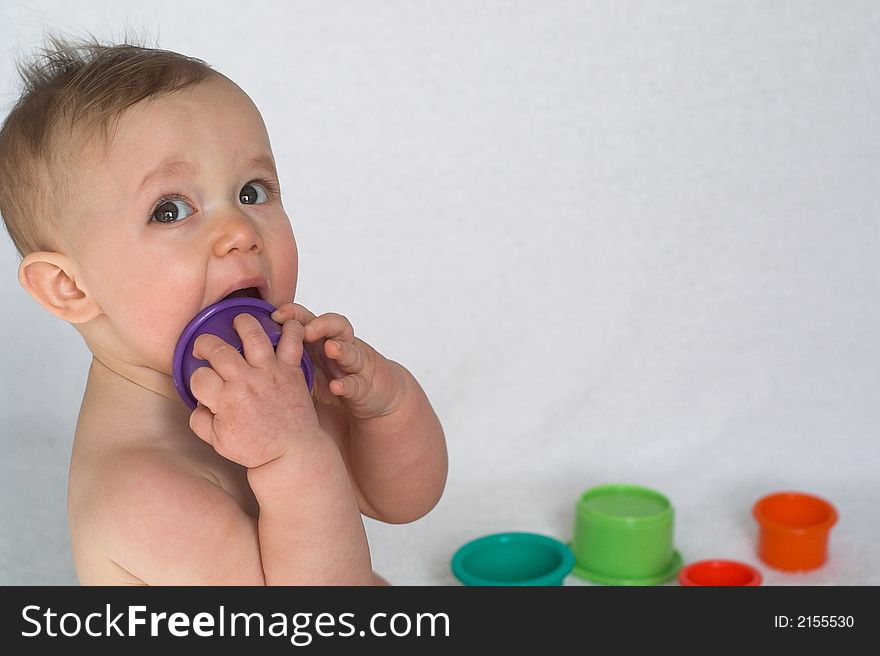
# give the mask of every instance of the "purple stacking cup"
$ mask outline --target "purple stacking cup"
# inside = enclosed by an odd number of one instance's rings
[[[276,348],[282,333],[281,326],[270,317],[275,308],[271,304],[260,299],[247,297],[235,297],[222,300],[200,311],[190,322],[181,334],[175,349],[173,360],[173,378],[177,391],[182,399],[190,408],[195,409],[197,405],[197,400],[190,390],[190,379],[196,369],[203,366],[210,366],[207,361],[197,358],[193,354],[194,341],[198,336],[206,333],[216,335],[241,352],[242,342],[233,326],[235,316],[244,313],[254,316],[260,323],[267,334],[273,346]],[[304,349],[301,365],[309,390],[312,390],[314,378],[313,366],[307,353]]]

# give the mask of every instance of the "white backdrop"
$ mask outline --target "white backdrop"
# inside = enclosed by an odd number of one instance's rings
[[[366,522],[375,568],[395,584],[456,584],[448,563],[457,546],[480,535],[518,529],[569,539],[577,495],[591,486],[612,482],[638,483],[666,493],[676,510],[675,541],[686,562],[721,556],[757,564],[768,584],[880,584],[878,446],[880,371],[880,220],[876,209],[880,161],[880,5],[872,2],[564,2],[560,1],[190,2],[4,0],[0,5],[0,100],[4,117],[19,93],[13,60],[38,46],[45,28],[119,38],[127,29],[157,39],[160,46],[204,59],[240,84],[261,109],[268,126],[301,255],[298,300],[314,310],[346,313],[360,336],[413,371],[426,389],[447,431],[451,466],[444,499],[427,517],[403,527]],[[5,234],[0,249],[0,584],[76,584],[65,518],[67,461],[90,355],[76,332],[41,309],[16,284],[17,256]],[[831,499],[840,513],[825,568],[791,576],[768,569],[755,557],[756,529],[749,510],[759,496],[781,489],[803,490]]]

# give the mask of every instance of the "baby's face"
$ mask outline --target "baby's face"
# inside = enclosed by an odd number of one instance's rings
[[[290,224],[278,194],[278,180],[268,136],[259,112],[244,93],[222,77],[163,97],[140,102],[122,114],[105,159],[95,146],[84,153],[80,171],[72,172],[75,201],[64,222],[85,290],[102,309],[97,336],[130,363],[170,373],[173,350],[180,333],[195,313],[241,287],[257,287],[262,298],[276,306],[293,300],[297,276],[297,251]]]

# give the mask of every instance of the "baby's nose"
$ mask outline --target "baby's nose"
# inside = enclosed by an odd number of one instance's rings
[[[263,247],[262,239],[252,219],[243,212],[237,209],[228,209],[214,217],[216,228],[214,243],[214,253],[218,256],[223,256],[234,250],[242,252],[255,251],[260,252]]]

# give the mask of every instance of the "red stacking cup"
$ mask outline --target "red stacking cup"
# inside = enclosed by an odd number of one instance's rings
[[[758,570],[747,564],[729,560],[705,560],[690,564],[680,570],[678,580],[681,586],[759,586],[762,581],[762,576]]]

